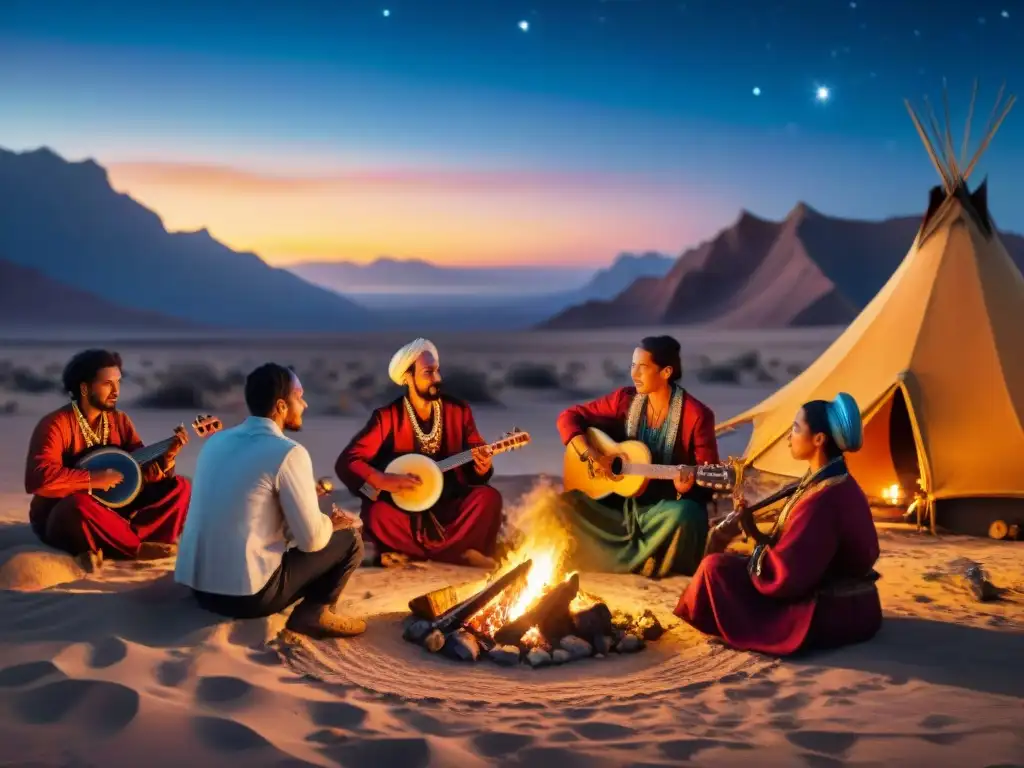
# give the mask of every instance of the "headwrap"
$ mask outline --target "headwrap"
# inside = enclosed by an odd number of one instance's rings
[[[851,395],[841,391],[833,401],[829,403],[827,411],[830,432],[838,447],[843,452],[856,452],[862,447],[863,439],[862,419],[858,405]]]
[[[424,352],[430,352],[436,360],[439,360],[438,350],[432,342],[423,338],[417,338],[397,351],[392,357],[388,367],[388,375],[395,384],[402,385],[404,376],[407,371]]]

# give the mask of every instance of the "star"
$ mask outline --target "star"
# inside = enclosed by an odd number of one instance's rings
[[[831,95],[830,90],[827,86],[817,86],[815,93],[815,99],[820,103],[825,103],[829,101]]]
[[[752,92],[755,97],[761,95],[761,90],[760,88],[755,86],[752,91]]]
[[[389,17],[391,13],[392,12],[388,9],[384,9],[382,13],[384,17]]]
[[[518,27],[524,32],[527,32],[529,29],[529,21],[522,20],[518,23]]]
[[[1009,18],[1010,14],[1007,10],[1002,10],[1001,13],[1001,17],[1004,18]]]
[[[849,7],[852,9],[856,9],[857,7],[857,2],[853,1],[852,0],[849,4]]]

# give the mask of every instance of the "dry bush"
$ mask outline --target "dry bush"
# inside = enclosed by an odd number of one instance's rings
[[[470,369],[452,366],[442,370],[442,379],[441,392],[473,405],[495,405],[500,403],[495,394],[494,387],[489,384],[485,373]],[[367,397],[367,389],[355,390],[350,386],[353,394],[369,406],[376,407],[392,401],[405,394],[405,387],[397,386],[388,379],[383,386],[375,387]]]
[[[18,409],[18,403],[14,400],[8,400],[0,404],[0,415],[12,415],[16,413]]]
[[[222,375],[209,365],[198,363],[177,364],[155,376],[160,381],[157,385],[143,394],[137,401],[137,405],[143,408],[192,410],[215,407],[218,400],[231,393],[240,389],[244,384],[245,376],[241,371],[234,369]]]
[[[521,389],[544,390],[561,389],[563,385],[555,367],[551,365],[524,362],[526,363],[517,363],[510,367],[505,376],[505,382],[509,387]]]
[[[628,370],[620,365],[613,359],[604,359],[602,366],[603,371],[608,379],[616,382],[625,381],[628,376]]]
[[[749,351],[718,363],[707,362],[696,373],[697,379],[702,383],[729,384],[741,384],[752,380],[758,383],[775,383],[775,378],[761,363],[760,354],[756,351]]]
[[[30,394],[40,394],[59,391],[61,387],[60,374],[55,377],[41,375],[26,367],[5,365],[0,368],[0,387],[12,392]]]

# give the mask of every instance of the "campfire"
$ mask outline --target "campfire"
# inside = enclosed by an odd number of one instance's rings
[[[580,574],[566,570],[572,542],[549,505],[555,501],[549,489],[535,491],[519,521],[520,539],[487,584],[460,600],[458,591],[450,585],[413,599],[409,604],[411,615],[405,620],[404,639],[462,662],[486,658],[505,667],[527,662],[532,668],[614,653],[630,653],[642,650],[647,642],[657,640],[664,631],[655,615],[647,609],[636,615],[611,610],[602,599],[581,589]]]

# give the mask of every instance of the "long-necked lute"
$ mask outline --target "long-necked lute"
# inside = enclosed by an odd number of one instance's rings
[[[405,454],[392,460],[385,469],[385,474],[411,475],[419,478],[420,484],[411,490],[390,493],[391,501],[399,508],[407,512],[418,513],[432,508],[440,498],[444,484],[444,473],[458,467],[473,461],[475,453],[479,448],[466,450],[439,461],[417,453]],[[515,428],[501,439],[480,448],[487,448],[494,455],[518,449],[530,442],[530,434]],[[365,483],[361,490],[368,498],[375,499],[379,496],[381,490],[375,488],[369,483]]]
[[[91,472],[111,469],[123,474],[123,480],[108,490],[93,489],[92,496],[99,502],[112,509],[119,509],[131,503],[139,494],[143,485],[143,466],[160,457],[169,449],[176,438],[173,436],[159,442],[139,448],[132,452],[113,446],[102,446],[88,452],[76,461],[76,468],[85,469]],[[199,416],[192,422],[191,427],[198,437],[203,438],[224,428],[221,419],[208,414]]]
[[[684,469],[694,473],[696,484],[702,487],[720,490],[732,488],[735,482],[734,468],[728,464],[686,465],[669,465],[653,463],[651,451],[641,440],[628,440],[618,442],[599,429],[593,427],[586,430],[587,443],[604,455],[613,457],[610,477],[598,475],[588,461],[581,461],[573,446],[567,446],[563,466],[563,484],[566,491],[580,491],[595,500],[614,494],[625,497],[636,497],[643,493],[652,479],[675,480]]]

